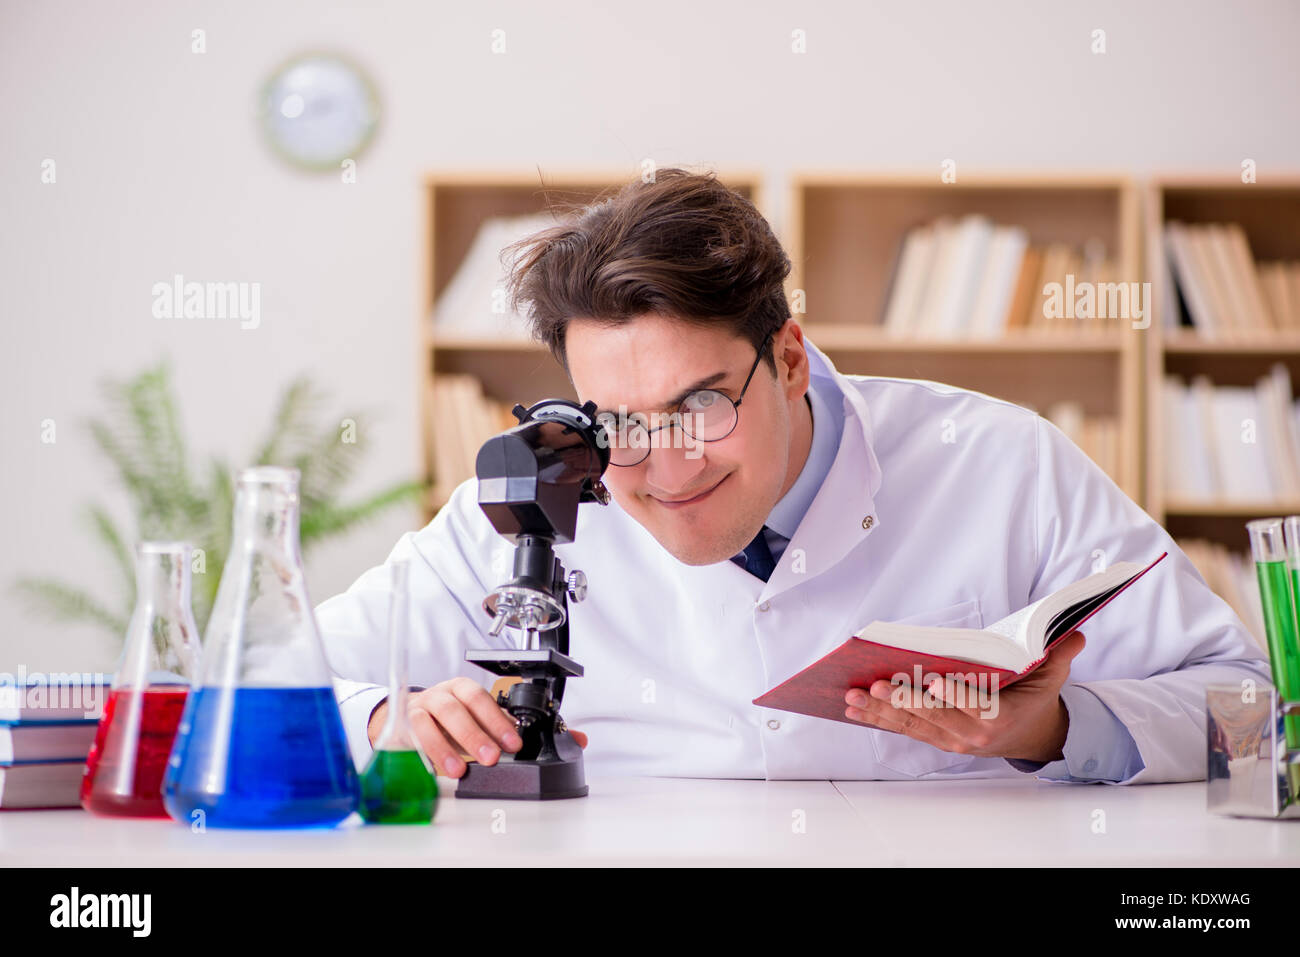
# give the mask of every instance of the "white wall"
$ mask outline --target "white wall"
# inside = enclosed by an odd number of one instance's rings
[[[1249,156],[1261,172],[1300,168],[1295,48],[1300,15],[1294,2],[1034,3],[775,3],[381,2],[100,3],[0,0],[0,367],[3,541],[0,551],[0,671],[111,668],[117,646],[95,632],[35,620],[7,593],[19,574],[56,571],[110,594],[112,569],[88,543],[77,511],[86,500],[102,500],[126,518],[125,502],[78,423],[96,410],[98,378],[128,375],[165,354],[172,358],[193,449],[240,459],[268,419],[270,403],[291,374],[306,370],[334,388],[340,408],[375,407],[385,412],[357,493],[415,474],[418,464],[414,343],[420,288],[419,176],[433,168],[543,169],[683,162],[757,168],[772,177],[775,225],[781,226],[780,190],[788,170],[812,167],[936,168],[947,157],[968,168],[1234,171]],[[289,171],[262,147],[253,118],[253,96],[270,69],[294,51],[337,46],[366,64],[384,96],[384,125],[353,186]],[[150,287],[178,272],[195,279],[261,282],[263,321],[258,330],[152,318]],[[342,589],[418,518],[412,508],[315,557],[308,567],[316,601]],[[57,184],[41,185],[39,168],[47,157],[57,162]],[[506,30],[507,54],[490,53],[490,31]],[[1093,28],[1106,30],[1106,55],[1089,52]],[[206,29],[207,53],[190,53],[190,32]],[[795,28],[807,31],[807,54],[789,52]],[[40,443],[40,422],[57,422],[56,444]]]

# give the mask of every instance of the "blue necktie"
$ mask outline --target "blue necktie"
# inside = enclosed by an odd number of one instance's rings
[[[745,568],[748,572],[766,582],[770,577],[775,567],[775,560],[765,538],[766,525],[764,526],[750,543],[743,551]]]

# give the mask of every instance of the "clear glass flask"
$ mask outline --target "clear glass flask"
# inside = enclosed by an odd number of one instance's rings
[[[104,815],[139,817],[168,817],[162,798],[162,782],[190,686],[197,673],[200,655],[199,634],[191,611],[191,548],[184,542],[144,542],[137,545],[135,560],[137,595],[111,691],[90,750],[80,788],[80,803],[85,810]]]
[[[346,740],[325,654],[305,584],[299,548],[298,470],[262,465],[239,473],[231,545],[206,633],[201,675],[185,708],[163,787],[166,811],[178,821],[203,826],[259,828],[332,826],[356,811],[358,779]]]
[[[415,738],[407,712],[408,682],[408,651],[407,642],[409,598],[408,584],[409,564],[406,559],[390,562],[391,586],[389,612],[389,691],[385,724],[375,744],[374,752],[361,777],[361,815],[367,822],[390,824],[429,824],[436,810],[438,789],[431,765]]]

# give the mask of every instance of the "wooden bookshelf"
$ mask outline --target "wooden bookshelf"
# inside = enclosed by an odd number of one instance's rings
[[[1054,401],[1076,400],[1087,415],[1112,419],[1117,424],[1119,445],[1113,478],[1128,495],[1141,502],[1142,334],[1125,322],[1106,330],[1087,324],[1066,332],[1028,328],[1009,330],[997,340],[898,338],[885,332],[882,321],[902,242],[909,231],[942,218],[981,214],[999,225],[1023,227],[1031,244],[1065,243],[1078,247],[1099,241],[1116,265],[1117,279],[1141,280],[1140,201],[1136,185],[1123,175],[960,174],[956,183],[942,183],[937,174],[864,174],[850,171],[805,173],[792,177],[786,243],[794,264],[788,292],[803,291],[807,314],[798,317],[810,339],[829,356],[841,372],[938,380],[1031,406],[1044,413]]]
[[[1111,417],[1119,426],[1118,485],[1178,537],[1203,537],[1244,548],[1244,520],[1260,515],[1300,513],[1300,504],[1165,501],[1160,392],[1164,374],[1206,375],[1219,384],[1251,384],[1277,360],[1286,363],[1294,381],[1300,384],[1300,332],[1288,329],[1210,341],[1188,329],[1162,328],[1171,289],[1159,232],[1165,221],[1240,223],[1258,259],[1300,259],[1300,175],[1246,186],[1233,180],[1188,177],[1156,179],[1139,188],[1125,175],[962,174],[956,184],[943,184],[936,175],[821,171],[793,174],[781,238],[794,264],[788,291],[803,290],[807,311],[797,317],[808,335],[843,372],[934,379],[1045,409],[1055,400],[1076,400],[1088,415]],[[1102,242],[1119,265],[1120,276],[1153,283],[1151,327],[1070,332],[1017,329],[997,339],[899,339],[880,327],[900,246],[908,230],[943,217],[979,212],[998,224],[1022,226],[1034,244]],[[540,212],[557,203],[585,203],[639,175],[633,169],[572,171],[538,177],[537,171],[442,172],[426,176],[421,188],[426,232],[421,273],[423,281],[418,343],[423,467],[433,476],[432,430],[440,415],[428,396],[438,376],[460,373],[474,376],[487,396],[510,405],[552,395],[574,397],[564,371],[536,342],[435,334],[431,310],[463,260],[479,226],[489,216]],[[719,174],[766,213],[762,177],[752,170]],[[426,505],[428,517],[441,505],[450,489],[435,488]]]
[[[847,171],[796,172],[790,179],[785,224],[778,232],[794,264],[787,292],[802,291],[806,310],[795,318],[842,372],[929,379],[967,387],[1045,411],[1055,400],[1076,400],[1087,415],[1111,418],[1118,424],[1120,448],[1115,477],[1120,487],[1179,539],[1202,538],[1239,551],[1246,549],[1245,522],[1254,517],[1300,513],[1300,502],[1171,501],[1165,494],[1161,392],[1165,375],[1206,376],[1217,385],[1250,385],[1281,360],[1300,387],[1300,330],[1241,331],[1211,340],[1188,328],[1165,329],[1165,310],[1176,307],[1161,232],[1166,221],[1239,223],[1257,260],[1300,260],[1300,173],[1248,185],[1231,178],[1163,176],[1139,186],[1122,174],[961,173],[957,183],[943,184],[935,174]],[[1117,265],[1116,281],[1153,283],[1149,329],[1080,327],[1066,332],[1021,328],[994,339],[898,338],[881,324],[903,239],[914,226],[980,213],[999,225],[1021,226],[1032,244],[1101,242]],[[434,306],[456,273],[485,217],[540,212],[559,204],[584,203],[637,177],[639,168],[560,172],[539,177],[537,171],[438,172],[421,183],[425,236],[421,268],[423,286],[418,331],[423,468],[434,474],[433,430],[442,418],[430,397],[439,376],[470,375],[495,402],[526,404],[546,396],[574,397],[564,372],[540,344],[492,337],[436,334],[431,319]],[[718,177],[751,198],[767,216],[762,176],[753,171],[731,171]],[[426,504],[426,519],[444,502],[450,488],[435,488]]]
[[[427,174],[421,186],[425,231],[421,268],[423,283],[417,340],[421,468],[431,482],[436,472],[434,432],[444,417],[433,396],[437,377],[458,374],[473,376],[481,385],[485,396],[500,403],[528,405],[545,397],[576,398],[566,374],[544,346],[532,341],[462,336],[439,336],[432,321],[434,307],[465,258],[483,221],[492,216],[526,215],[579,203],[584,204],[641,176],[640,167],[621,169],[568,170],[540,175],[537,170],[509,170],[498,172],[443,171]],[[760,176],[750,170],[719,171],[719,179],[751,200],[761,211],[765,211]],[[426,522],[440,508],[453,488],[434,486],[425,504]]]
[[[1199,538],[1221,543],[1238,552],[1249,549],[1244,523],[1252,518],[1300,513],[1300,501],[1186,501],[1167,497],[1163,441],[1171,425],[1164,421],[1161,391],[1166,374],[1176,375],[1188,382],[1202,374],[1216,385],[1251,386],[1277,362],[1285,363],[1294,384],[1300,384],[1300,332],[1293,330],[1237,330],[1212,339],[1189,327],[1166,328],[1170,310],[1178,310],[1178,300],[1164,246],[1164,226],[1172,220],[1190,224],[1237,223],[1243,228],[1256,261],[1300,260],[1300,174],[1245,184],[1237,178],[1184,176],[1157,177],[1145,185],[1143,196],[1146,263],[1155,305],[1145,358],[1147,461],[1146,508],[1176,539]]]

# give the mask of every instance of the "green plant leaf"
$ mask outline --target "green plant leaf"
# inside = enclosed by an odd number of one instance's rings
[[[296,450],[309,441],[314,433],[313,421],[323,403],[323,395],[307,377],[299,376],[288,385],[282,395],[269,430],[253,460],[257,465],[284,464],[293,458]]]
[[[306,507],[330,503],[337,497],[341,489],[352,477],[367,446],[368,426],[357,421],[355,442],[343,442],[340,428],[328,428],[321,432],[312,444],[302,449],[293,464],[301,472],[300,495]]]
[[[429,486],[424,482],[408,482],[395,485],[355,503],[347,505],[321,505],[300,517],[300,537],[304,551],[308,545],[324,537],[331,536],[352,528],[359,523],[374,518],[381,512],[394,505],[418,498]]]
[[[208,469],[209,479],[207,497],[209,507],[205,521],[194,537],[195,545],[204,549],[204,572],[192,576],[192,609],[201,633],[206,633],[207,622],[217,593],[221,574],[230,548],[235,492],[232,469],[216,458],[209,460]]]
[[[87,506],[87,515],[97,538],[108,552],[119,571],[128,600],[123,606],[128,615],[133,607],[136,585],[135,562],[133,552],[125,543],[114,522],[105,509],[97,505]]]
[[[233,470],[218,458],[209,458],[194,479],[168,366],[165,360],[124,381],[102,380],[103,413],[87,422],[88,431],[128,495],[136,527],[135,540],[163,539],[187,541],[204,552],[204,571],[193,575],[192,610],[202,633],[206,628],[231,546],[232,516],[236,495]],[[325,395],[304,375],[286,386],[252,464],[288,465],[300,471],[300,540],[304,552],[314,543],[345,531],[388,508],[425,492],[426,482],[406,482],[351,504],[338,503],[341,490],[353,476],[368,446],[369,427],[356,414],[349,416],[357,423],[355,442],[343,442],[338,419],[321,419]],[[14,586],[43,611],[63,619],[97,622],[121,638],[135,600],[134,561],[130,542],[104,508],[93,505],[86,510],[93,533],[118,568],[125,615],[114,615],[97,599],[75,586],[46,579],[24,579]]]
[[[166,363],[161,363],[122,383],[107,381],[100,383],[109,420],[92,420],[88,426],[101,450],[117,469],[124,488],[132,498],[141,536],[146,539],[173,537],[176,529],[200,518],[207,508],[202,495],[193,488],[188,475],[185,445],[171,391],[170,374]]]
[[[110,612],[95,598],[80,588],[50,579],[22,578],[13,585],[14,591],[23,598],[32,610],[58,621],[86,621],[99,624],[121,638],[125,635],[127,620]]]

